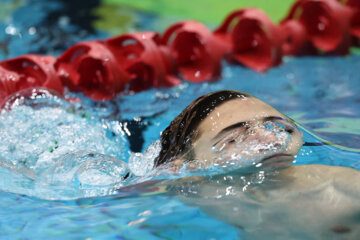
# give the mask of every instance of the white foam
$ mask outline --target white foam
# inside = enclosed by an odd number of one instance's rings
[[[16,96],[0,114],[0,158],[1,178],[6,179],[10,188],[4,184],[0,186],[3,190],[45,198],[65,199],[72,196],[81,197],[98,195],[99,186],[102,186],[100,195],[108,190],[119,186],[124,177],[128,172],[126,164],[119,159],[126,159],[127,153],[126,139],[121,135],[116,135],[109,134],[109,125],[99,120],[93,119],[76,114],[70,104],[57,96],[42,93],[24,96]],[[63,188],[65,191],[55,191]],[[24,184],[29,187],[24,189]],[[58,186],[52,189],[52,185]],[[83,191],[85,187],[88,191]]]
[[[154,167],[154,162],[160,151],[161,147],[161,145],[160,140],[158,140],[154,142],[143,152],[145,153],[136,153],[132,154],[129,160],[129,167],[132,173],[136,176],[144,176],[152,171]]]

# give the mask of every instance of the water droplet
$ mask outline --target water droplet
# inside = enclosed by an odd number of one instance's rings
[[[28,29],[28,33],[31,35],[32,35],[36,34],[37,30],[35,27],[31,27]]]

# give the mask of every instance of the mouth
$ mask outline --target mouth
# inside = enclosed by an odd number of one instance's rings
[[[278,153],[265,158],[260,162],[265,165],[270,165],[271,167],[278,168],[285,168],[291,166],[293,159],[294,161],[294,156],[289,154],[282,153]]]
[[[285,160],[289,160],[290,158],[293,159],[294,157],[293,155],[281,153],[277,153],[279,154],[275,154],[265,158],[260,162],[264,162],[262,163],[272,161],[276,160],[274,161]]]

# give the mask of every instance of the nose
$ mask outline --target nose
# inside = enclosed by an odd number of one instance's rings
[[[283,131],[287,132],[291,136],[291,140],[286,148],[285,152],[295,156],[298,152],[300,149],[302,145],[302,132],[301,132],[293,121],[285,117],[277,116],[270,116],[270,117],[263,118],[264,122],[269,121],[274,122],[272,123],[278,124],[283,127]]]

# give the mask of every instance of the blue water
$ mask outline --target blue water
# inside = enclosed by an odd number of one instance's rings
[[[196,98],[206,93],[222,89],[232,89],[247,92],[261,99],[295,120],[304,131],[304,141],[314,142],[329,141],[334,146],[304,147],[300,150],[295,164],[306,164],[319,163],[338,166],[345,166],[360,169],[360,99],[358,94],[360,90],[360,56],[352,55],[347,57],[331,58],[285,58],[283,65],[261,74],[242,67],[223,64],[223,77],[219,82],[196,84],[185,83],[170,89],[153,89],[129,96],[121,96],[109,102],[94,102],[84,98],[78,94],[73,95],[82,99],[82,103],[71,107],[67,114],[76,114],[67,124],[80,123],[83,128],[92,127],[94,134],[99,134],[105,138],[93,140],[105,145],[97,145],[94,151],[114,156],[127,162],[131,152],[141,152],[159,137],[161,132],[182,109]],[[42,200],[40,192],[36,197],[29,197],[29,192],[19,192],[23,189],[32,189],[24,184],[17,193],[11,193],[11,189],[0,190],[0,238],[7,239],[190,239],[238,239],[241,230],[231,225],[207,216],[197,207],[189,206],[166,194],[166,190],[158,187],[152,188],[145,183],[139,186],[126,188],[117,193],[113,192],[105,193],[115,195],[69,200]],[[110,34],[102,30],[97,30],[72,20],[72,16],[64,15],[59,9],[67,9],[62,1],[54,1],[50,3],[46,1],[5,1],[0,2],[12,9],[0,19],[0,43],[6,42],[0,50],[0,60],[31,52],[57,54],[73,43],[86,39],[104,38]],[[157,16],[150,16],[133,11],[141,17],[127,27],[152,29]],[[10,172],[1,172],[2,183],[10,176],[15,176]],[[84,139],[92,136],[84,134]],[[34,34],[31,26],[37,29]],[[116,136],[107,133],[111,130]],[[80,140],[77,146],[82,147]]]

